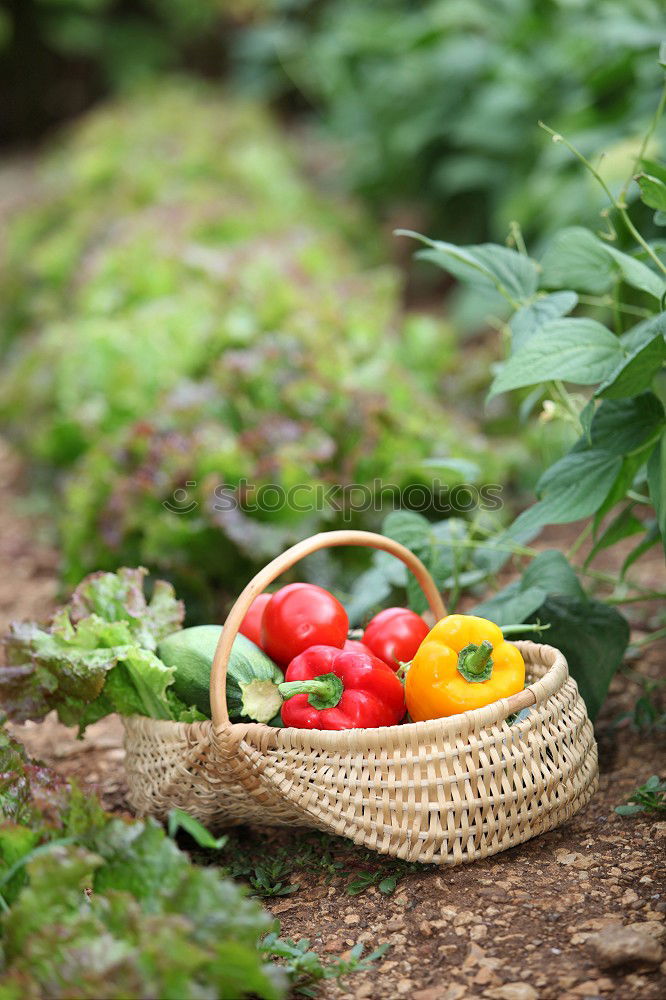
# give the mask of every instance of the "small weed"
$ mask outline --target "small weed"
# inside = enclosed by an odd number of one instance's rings
[[[630,710],[616,717],[613,721],[613,727],[619,727],[623,724],[628,723],[632,730],[643,733],[653,733],[666,731],[666,706],[664,702],[666,695],[666,679],[661,678],[648,677],[625,665],[622,672],[626,679],[639,687],[640,693]]]
[[[376,887],[383,895],[390,895],[394,892],[402,878],[413,872],[421,870],[423,866],[416,863],[386,860],[380,867],[361,871],[353,877],[347,886],[348,895],[358,895],[372,887]],[[365,861],[376,863],[377,857],[372,851],[365,851],[363,856]]]
[[[252,890],[252,895],[263,897],[272,897],[289,895],[297,891],[300,887],[299,883],[290,883],[288,880],[292,873],[292,868],[284,859],[276,858],[276,859],[257,865],[249,876],[249,884]]]
[[[216,838],[209,832],[205,826],[185,811],[178,809],[172,809],[168,815],[168,835],[174,840],[179,830],[183,830],[194,840],[198,847],[208,850],[219,850],[227,844],[228,836]]]
[[[376,886],[382,894],[391,895],[396,889],[400,876],[398,873],[387,875],[384,869],[380,869],[376,871],[362,871],[351,880],[347,886],[347,893],[350,895],[359,895],[371,887]]]
[[[378,858],[375,852],[351,848],[341,839],[331,835],[314,833],[305,833],[293,838],[288,847],[264,840],[249,847],[247,841],[236,841],[232,833],[226,846],[224,871],[227,876],[247,882],[254,895],[266,897],[290,895],[300,889],[300,883],[292,883],[291,878],[297,870],[321,876],[327,885],[335,881],[344,886],[349,895],[358,895],[375,886],[383,895],[392,895],[403,876],[422,868],[418,864]]]
[[[317,991],[317,984],[322,980],[340,979],[354,972],[364,971],[385,953],[389,945],[384,944],[363,958],[364,945],[358,942],[345,957],[340,956],[327,965],[323,964],[317,953],[310,949],[310,939],[304,938],[297,941],[287,938],[280,938],[277,933],[272,933],[263,938],[262,949],[267,957],[281,959],[281,964],[289,978],[293,991],[301,996],[314,997]]]
[[[634,791],[627,803],[616,807],[615,812],[623,816],[631,816],[647,812],[666,812],[666,782],[660,780],[659,775],[653,775],[641,786]]]

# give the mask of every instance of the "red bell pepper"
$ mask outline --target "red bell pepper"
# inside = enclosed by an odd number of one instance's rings
[[[401,720],[405,712],[404,688],[394,672],[381,660],[369,653],[344,651],[334,647],[319,645],[310,647],[291,661],[285,675],[286,681],[278,686],[285,700],[281,711],[284,725],[310,729],[336,730],[396,725]]]

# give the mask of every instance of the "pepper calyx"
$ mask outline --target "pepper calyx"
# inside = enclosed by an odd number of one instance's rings
[[[493,662],[491,656],[493,649],[492,643],[488,640],[483,640],[480,644],[470,643],[459,651],[457,669],[468,682],[485,682],[492,676]]]
[[[399,666],[396,671],[396,675],[403,685],[405,684],[407,675],[412,664],[412,660],[407,661],[399,661]]]
[[[307,694],[309,704],[314,708],[320,710],[336,707],[340,701],[344,690],[343,681],[334,673],[328,673],[309,680],[289,681],[281,683],[278,687],[281,695],[286,699],[298,694]]]

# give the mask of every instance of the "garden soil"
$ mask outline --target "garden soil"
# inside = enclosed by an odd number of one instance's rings
[[[300,887],[294,894],[265,901],[281,922],[283,935],[297,939],[306,936],[323,959],[339,956],[360,940],[370,949],[387,942],[389,951],[369,970],[322,986],[321,997],[406,998],[413,1000],[580,1000],[584,998],[659,1000],[666,998],[666,882],[664,876],[666,821],[653,814],[623,819],[613,809],[654,772],[665,770],[664,735],[640,736],[617,718],[631,709],[642,690],[640,678],[657,676],[666,655],[666,643],[660,643],[630,662],[630,674],[617,677],[597,728],[601,772],[600,789],[586,809],[561,828],[490,859],[457,868],[423,867],[402,876],[393,895],[383,896],[375,886],[355,897],[346,892],[351,875],[387,864],[342,843],[334,847],[334,859],[342,865],[333,876],[318,867],[299,867],[290,877]],[[46,618],[57,601],[57,556],[40,531],[39,515],[26,512],[21,496],[20,466],[8,446],[0,443],[0,626],[20,618]],[[31,752],[62,774],[97,789],[108,809],[125,811],[121,726],[115,717],[90,727],[83,742],[50,716],[44,723],[12,728]],[[240,833],[252,851],[269,840],[277,850],[291,849],[293,834],[247,830]],[[637,569],[646,585],[659,585],[664,563],[658,553],[640,563]],[[651,622],[644,608],[632,619],[632,638],[641,639]],[[571,537],[561,533],[546,538],[542,544],[565,546]]]

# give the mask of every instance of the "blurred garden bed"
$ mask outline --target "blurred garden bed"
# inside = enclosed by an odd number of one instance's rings
[[[449,323],[429,313],[403,313],[400,275],[379,261],[376,231],[359,208],[319,192],[305,174],[296,149],[259,107],[182,79],[98,110],[62,137],[37,169],[37,199],[11,215],[3,242],[4,379],[0,391],[0,410],[14,441],[30,459],[36,491],[48,496],[64,555],[64,576],[72,582],[87,570],[141,563],[171,577],[205,615],[216,592],[232,590],[251,570],[309,531],[351,523],[372,528],[381,522],[381,505],[359,514],[319,503],[318,496],[330,486],[365,487],[374,498],[378,482],[400,490],[417,485],[427,497],[434,476],[427,463],[438,459],[450,487],[471,474],[480,482],[507,482],[526,452],[521,444],[487,438],[479,392],[491,354],[483,344],[462,356]],[[301,489],[299,505],[252,512],[248,503],[226,509],[215,498],[245,482],[251,488]]]

